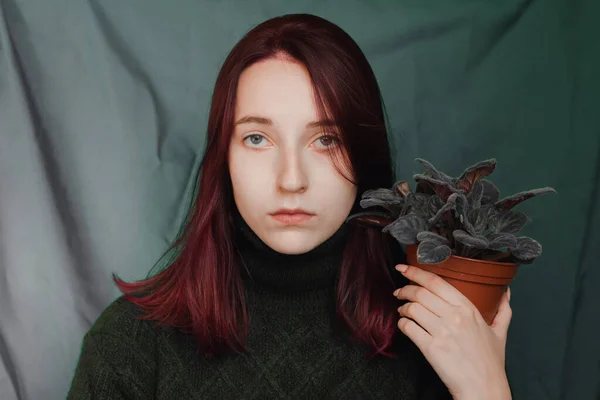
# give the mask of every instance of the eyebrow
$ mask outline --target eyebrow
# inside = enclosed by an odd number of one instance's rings
[[[257,116],[244,116],[238,120],[235,124],[236,126],[241,124],[250,123],[254,123],[264,125],[273,125],[273,121],[269,118]],[[340,125],[334,121],[329,119],[314,121],[307,124],[305,128],[330,127],[336,127]]]

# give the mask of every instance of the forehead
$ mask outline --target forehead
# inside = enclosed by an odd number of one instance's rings
[[[311,80],[307,70],[303,65],[288,60],[278,59],[269,59],[254,64],[249,67],[241,74],[237,89],[235,113],[237,118],[246,114],[257,114],[264,115],[274,120],[293,117],[297,119],[315,119],[317,112]]]

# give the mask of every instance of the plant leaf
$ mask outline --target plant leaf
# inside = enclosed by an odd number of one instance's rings
[[[401,202],[404,200],[396,193],[390,189],[384,188],[380,188],[378,189],[370,189],[365,191],[362,195],[361,199],[365,200],[368,199],[377,199],[377,200],[390,202],[393,204],[397,204],[397,202]]]
[[[348,217],[345,222],[361,226],[368,227],[385,227],[394,222],[394,217],[389,213],[385,212],[369,211],[354,214]]]
[[[551,193],[556,193],[555,189],[548,187],[544,187],[546,188],[542,188],[526,191],[520,192],[495,202],[494,206],[498,209],[502,211],[507,211],[511,209],[524,201],[536,196]]]
[[[397,193],[403,197],[405,197],[410,193],[412,193],[411,189],[407,181],[399,181],[394,184],[394,189]]]
[[[425,219],[429,219],[429,201],[430,195],[425,194],[421,193],[410,193],[406,198],[406,202],[410,207],[409,212],[413,213]]]
[[[416,181],[417,183],[415,193],[421,193],[431,195],[435,195],[436,193],[434,189],[430,185],[427,181],[421,180],[423,181]]]
[[[454,238],[459,242],[467,246],[472,247],[479,249],[487,249],[489,245],[489,241],[485,237],[481,236],[470,236],[467,232],[460,230],[454,230],[453,233]]]
[[[391,213],[394,219],[401,215],[402,207],[404,204],[404,199],[390,189],[372,189],[364,192],[361,199],[360,206],[365,209],[376,206],[383,207]]]
[[[467,198],[472,209],[473,208],[478,208],[481,206],[481,202],[484,192],[484,188],[483,184],[479,181],[473,185],[470,192],[468,193]]]
[[[433,215],[438,212],[438,210],[444,206],[445,202],[436,194],[435,194],[429,197],[429,212]]]
[[[529,217],[518,211],[511,210],[504,212],[498,212],[493,215],[490,220],[490,226],[492,230],[496,233],[509,233],[516,234],[522,229],[524,225],[531,221]]]
[[[469,206],[467,198],[464,194],[458,192],[454,198],[456,214],[458,215],[457,217],[462,226],[469,232],[473,232],[474,229],[470,222],[468,217],[469,211]]]
[[[481,205],[488,205],[494,203],[498,201],[500,196],[500,192],[498,188],[490,181],[482,178],[479,182],[481,183],[483,190],[483,194],[481,200]]]
[[[456,194],[452,194],[448,200],[437,212],[433,217],[428,220],[428,223],[430,226],[434,224],[439,220],[440,220],[445,213],[455,209],[456,205],[456,199],[458,195]]]
[[[487,236],[487,238],[489,241],[489,248],[493,250],[507,249],[511,250],[517,247],[517,238],[513,234],[507,233],[493,233]]]
[[[455,203],[455,207],[457,211],[461,215],[465,216],[468,214],[469,208],[468,200],[466,196],[464,194],[460,193],[456,193],[456,194],[457,195],[452,197],[452,201],[450,198],[448,201],[449,202],[453,201]]]
[[[481,235],[487,230],[488,224],[487,212],[485,209],[477,208],[478,209],[473,209],[469,211],[468,218],[471,230],[469,233],[477,236]]]
[[[403,204],[402,198],[401,200],[396,202],[392,202],[375,198],[369,198],[365,199],[362,199],[359,204],[363,208],[368,208],[376,206],[379,206],[384,207],[390,205],[398,205],[401,207]]]
[[[422,231],[417,234],[417,239],[419,242],[428,241],[434,242],[440,244],[448,244],[449,240],[446,238],[433,232],[429,231]]]
[[[536,258],[541,255],[542,251],[542,247],[540,243],[533,239],[528,237],[517,237],[517,247],[512,250],[512,254],[519,260],[523,260],[525,261],[532,260]]]
[[[417,183],[417,187],[423,192],[421,193],[427,193],[426,187],[428,187],[443,200],[447,201],[450,195],[459,191],[455,188],[452,183],[445,182],[422,174],[415,174],[413,177]]]
[[[385,208],[387,210],[396,218],[401,215],[401,211],[403,207],[404,203],[403,199],[401,197],[399,202],[393,202],[395,203],[374,198],[370,198],[368,199],[364,199],[359,202],[360,206],[365,209],[377,206]]]
[[[445,204],[445,203],[440,197],[436,195],[431,195],[428,202],[429,210],[429,214],[432,216],[436,215],[436,214]]]
[[[420,193],[412,193],[407,196],[406,201],[413,207],[420,208],[424,208],[428,206],[429,202],[429,200],[431,196],[426,194]]]
[[[453,182],[453,178],[446,174],[442,172],[437,170],[431,163],[425,160],[420,158],[414,159],[421,164],[425,170],[425,174],[424,175],[432,177],[433,179],[449,183]]]
[[[457,187],[465,192],[469,192],[475,183],[484,177],[490,175],[495,170],[496,164],[496,159],[488,159],[480,162],[466,169],[457,180],[456,187]]]
[[[418,233],[427,230],[427,224],[425,220],[417,215],[413,214],[409,214],[399,218],[383,229],[382,232],[388,232],[399,242],[403,244],[414,244],[418,243],[417,237]]]
[[[424,241],[419,244],[417,251],[417,259],[419,263],[424,264],[435,264],[440,263],[444,261],[449,258],[451,254],[451,249],[447,245],[438,243],[434,241]]]

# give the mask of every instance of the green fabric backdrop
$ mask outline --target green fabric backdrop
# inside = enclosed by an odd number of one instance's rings
[[[514,315],[508,346],[508,369],[515,399],[595,399],[600,393],[600,296],[599,292],[600,196],[600,106],[598,1],[403,1],[313,1],[86,0],[1,0],[0,5],[0,399],[61,399],[66,395],[83,335],[104,307],[118,295],[109,278],[112,271],[127,279],[143,278],[177,232],[185,211],[185,197],[203,150],[210,95],[219,68],[231,46],[252,26],[270,17],[291,12],[311,12],[336,22],[356,39],[371,62],[383,90],[395,143],[398,176],[409,178],[418,169],[413,159],[419,155],[447,172],[457,174],[467,165],[491,156],[499,159],[495,179],[504,194],[545,185],[556,187],[559,194],[532,200],[520,207],[534,219],[524,232],[543,242],[545,253],[532,265],[521,268],[512,287]]]

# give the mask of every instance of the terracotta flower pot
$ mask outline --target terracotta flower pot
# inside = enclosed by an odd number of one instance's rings
[[[417,260],[417,245],[407,245],[406,250],[408,264],[416,266],[440,276],[456,288],[475,305],[485,320],[490,326],[497,312],[503,293],[516,274],[519,264],[506,263],[472,259],[452,255],[448,260],[438,264],[420,264]]]

